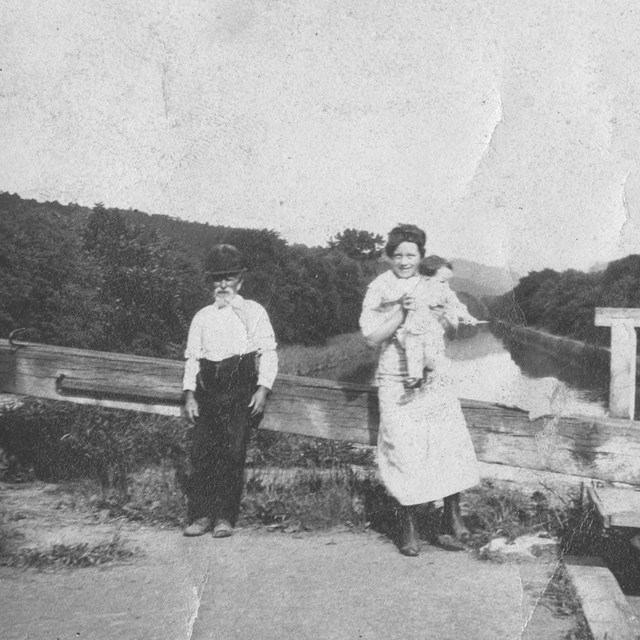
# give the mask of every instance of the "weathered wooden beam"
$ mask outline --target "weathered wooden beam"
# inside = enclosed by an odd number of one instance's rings
[[[604,528],[615,527],[640,529],[640,491],[607,486],[589,486],[587,489],[589,498],[595,507]]]
[[[462,405],[478,457],[483,462],[506,465],[596,479],[640,485],[640,423],[612,418],[575,417],[541,418],[530,422],[527,412],[515,408],[463,399]],[[0,340],[0,392],[179,416],[183,362],[65,348],[29,343],[15,349],[5,340]],[[377,389],[370,385],[344,383],[296,376],[279,375],[261,427],[270,430],[374,445],[377,437],[378,417]]]
[[[595,308],[595,326],[611,326],[611,349],[609,410],[611,415],[616,417],[633,419],[635,411],[635,396],[637,345],[636,327],[640,326],[640,309],[618,308]]]
[[[566,569],[584,613],[593,640],[637,640],[640,636],[640,624],[614,576],[609,569],[603,566],[595,566],[587,564],[583,558],[571,557],[565,557],[565,563]]]

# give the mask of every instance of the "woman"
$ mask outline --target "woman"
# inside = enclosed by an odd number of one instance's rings
[[[445,375],[437,370],[432,372],[426,384],[417,388],[406,389],[404,383],[407,375],[406,356],[395,334],[404,321],[408,311],[416,307],[412,292],[419,280],[418,266],[425,253],[426,234],[416,226],[403,224],[390,231],[385,251],[391,263],[391,269],[377,277],[368,287],[359,324],[368,344],[380,347],[377,376],[380,411],[380,424],[378,438],[378,462],[381,478],[390,494],[400,502],[402,519],[399,547],[403,555],[418,556],[419,541],[416,529],[415,506],[444,498],[445,521],[451,533],[460,539],[468,534],[460,515],[460,492],[477,484],[479,480],[476,457],[459,401]]]

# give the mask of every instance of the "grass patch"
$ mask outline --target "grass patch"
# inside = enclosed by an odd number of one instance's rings
[[[248,469],[240,516],[240,526],[262,525],[290,530],[320,530],[338,526],[362,528],[370,524],[375,528],[384,520],[390,520],[395,516],[394,501],[387,496],[373,469],[361,469],[338,465],[331,468],[288,468],[272,467]],[[97,500],[98,483],[66,483],[64,490],[70,494],[73,505],[85,505],[106,512],[110,518],[122,517],[147,524],[173,527],[182,526],[186,523],[186,499],[182,479],[169,466],[159,466],[130,475],[127,495],[115,494],[107,501]]]
[[[240,526],[264,525],[285,530],[320,530],[338,526],[361,528],[369,527],[380,532],[392,534],[396,525],[398,504],[386,492],[373,466],[350,465],[345,462],[328,467],[311,464],[307,466],[267,466],[248,468],[240,517]],[[463,510],[466,523],[472,534],[470,546],[477,549],[496,537],[503,536],[512,540],[520,535],[543,532],[576,541],[575,525],[565,505],[539,492],[525,493],[505,483],[484,481],[481,485],[463,494]],[[183,479],[170,464],[153,466],[129,475],[126,494],[113,493],[108,500],[102,500],[99,484],[95,481],[84,480],[62,484],[60,490],[70,497],[64,502],[75,508],[88,508],[105,512],[111,519],[120,517],[152,525],[176,527],[185,525],[186,508]],[[442,509],[425,505],[419,512],[420,528],[426,539],[434,540],[442,525]],[[563,542],[564,551],[575,553],[575,549]]]
[[[248,479],[242,506],[241,523],[276,526],[291,530],[321,530],[337,526],[364,527],[369,520],[371,513],[368,491],[375,482],[370,472],[360,476],[345,466],[326,470],[318,469],[295,469],[253,470]]]
[[[8,523],[21,518],[17,515],[3,510],[0,513],[0,560],[4,557],[12,553],[12,552],[20,541],[24,538],[23,534],[13,529]]]
[[[573,505],[578,496],[561,497],[556,494],[546,493],[537,490],[531,493],[527,493],[506,483],[484,480],[481,484],[463,494],[463,505],[466,523],[472,533],[472,546],[479,548],[494,538],[504,537],[511,542],[521,535],[545,532],[552,536],[563,535],[570,521]]]
[[[115,534],[111,540],[95,544],[81,543],[71,545],[63,544],[56,544],[46,549],[28,548],[21,548],[0,557],[0,564],[11,567],[44,569],[49,568],[81,568],[101,566],[108,563],[126,561],[140,555],[140,550],[129,548],[119,535]]]
[[[354,332],[328,338],[325,344],[320,346],[284,345],[278,349],[279,371],[284,374],[310,376],[328,370],[334,369],[343,365],[348,365],[353,368],[354,363],[361,363],[375,359],[375,351],[367,346],[360,332]]]
[[[184,525],[187,506],[183,483],[171,466],[166,464],[155,467],[151,467],[135,473],[129,477],[128,490],[125,496],[115,495],[107,502],[103,506],[107,508],[111,516],[123,516],[130,520],[143,522],[147,524],[175,526]]]

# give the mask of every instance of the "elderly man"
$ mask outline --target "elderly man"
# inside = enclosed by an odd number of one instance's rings
[[[244,299],[239,293],[245,271],[242,255],[234,246],[223,244],[214,246],[205,263],[205,271],[213,297],[213,303],[197,312],[190,326],[185,354],[184,391],[184,410],[187,420],[194,425],[191,453],[191,473],[187,484],[188,516],[189,524],[184,531],[185,536],[199,536],[213,528],[213,538],[230,537],[238,516],[242,493],[246,449],[251,426],[259,421],[277,373],[276,341],[266,310],[256,302]]]

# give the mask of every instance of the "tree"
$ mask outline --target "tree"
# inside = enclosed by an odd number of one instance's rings
[[[0,335],[7,336],[13,329],[25,327],[33,330],[23,336],[27,339],[72,346],[89,347],[98,328],[98,315],[95,310],[98,269],[82,249],[75,221],[46,205],[33,206],[14,197],[3,194],[0,200],[0,311]]]
[[[382,238],[352,230],[339,236],[361,238],[358,260],[337,249],[288,245],[275,231],[211,226],[96,205],[93,209],[54,203],[44,204],[0,192],[0,335],[7,336],[13,328],[35,327],[24,339],[78,347],[165,357],[180,357],[190,321],[196,311],[211,301],[200,263],[212,245],[221,242],[237,245],[246,257],[248,270],[242,294],[263,304],[268,309],[279,343],[321,344],[329,336],[357,329],[360,306],[370,270],[374,275],[379,266],[376,260],[363,259],[364,255],[378,256]]]
[[[378,259],[382,254],[382,249],[384,245],[384,240],[381,235],[362,230],[357,230],[352,228],[348,228],[331,239],[328,244],[329,248],[343,253],[353,260],[363,261]]]
[[[84,239],[86,249],[100,265],[102,281],[99,291],[104,325],[102,340],[96,347],[108,350],[132,352],[144,355],[163,356],[176,356],[180,354],[180,345],[184,342],[191,317],[197,308],[204,306],[206,294],[199,269],[152,229],[145,226],[128,226],[120,213],[97,204],[87,223]]]

